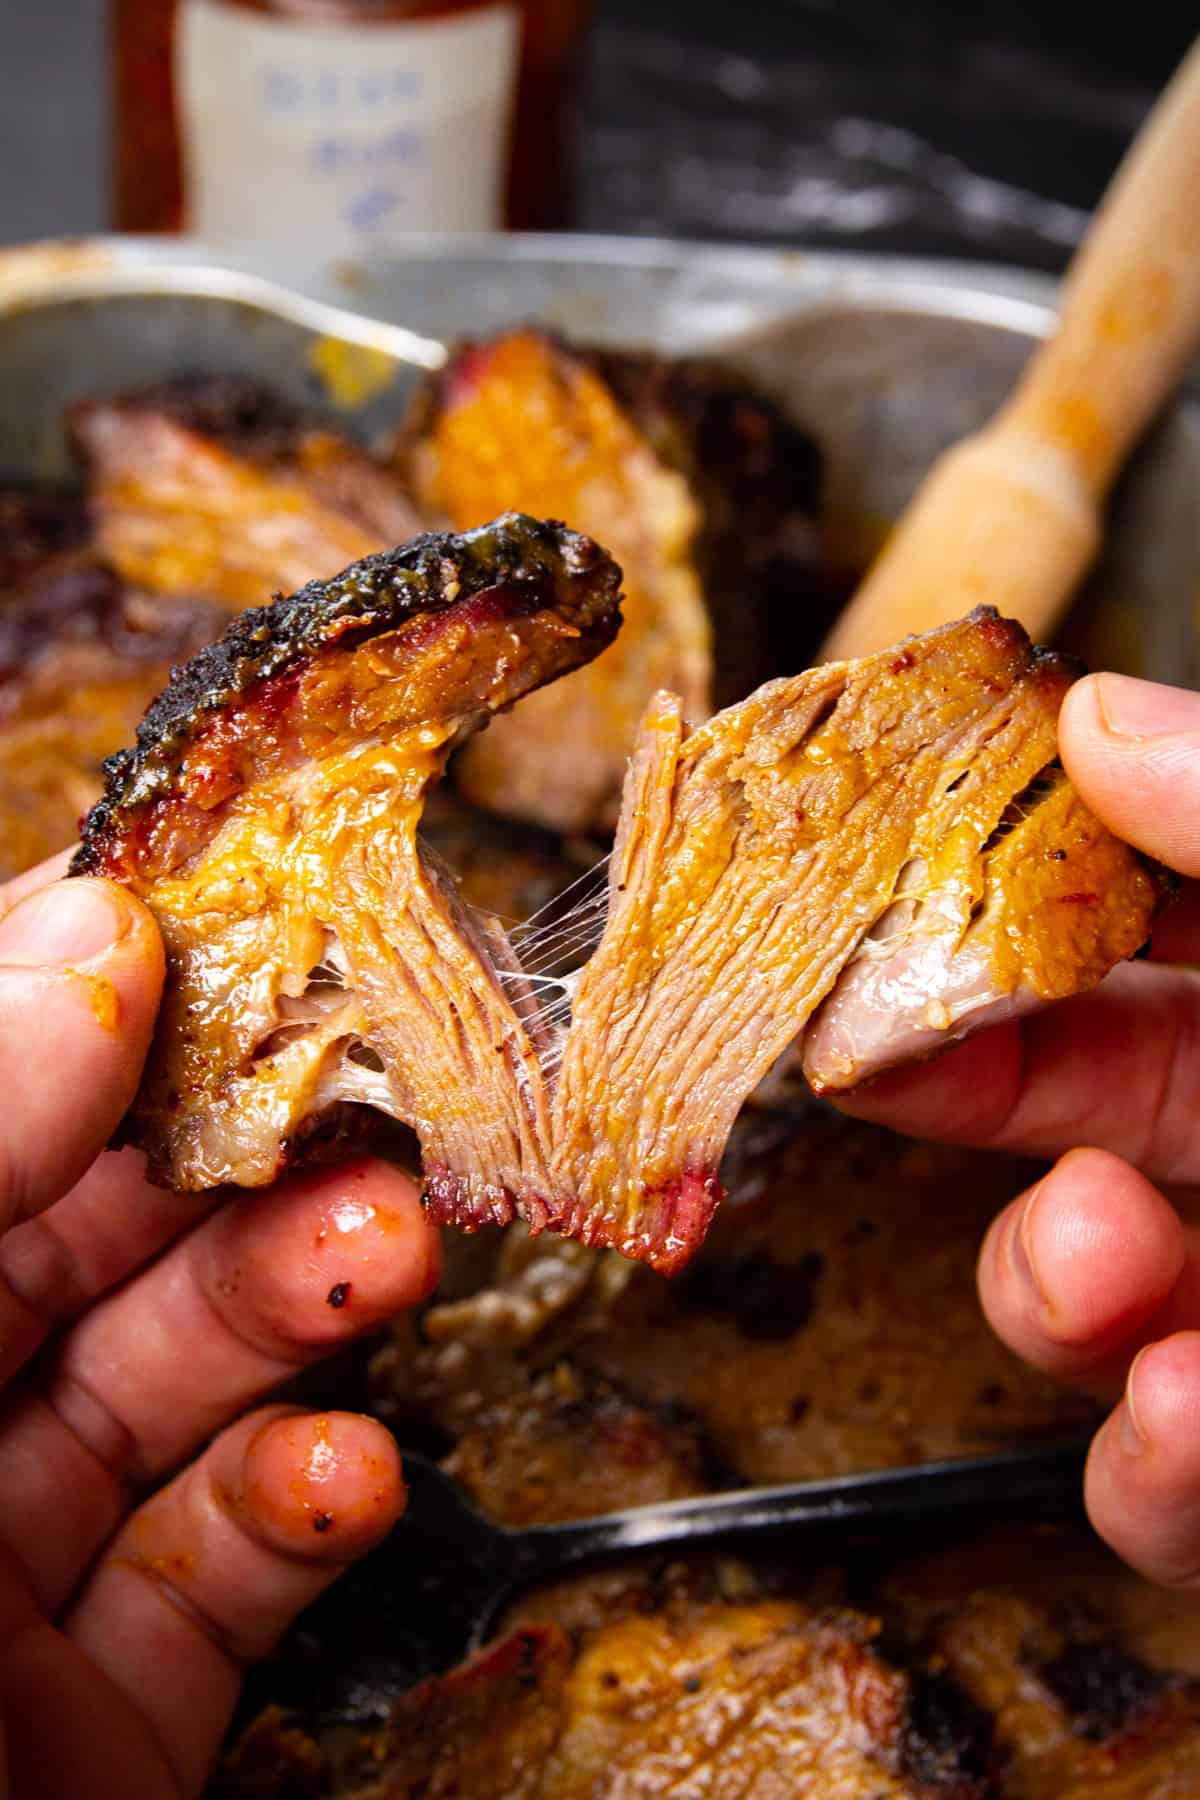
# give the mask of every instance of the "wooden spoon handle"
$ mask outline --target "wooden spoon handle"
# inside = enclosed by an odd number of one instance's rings
[[[946,452],[934,466],[822,649],[825,660],[862,655],[960,616],[983,602],[1019,619],[1036,639],[1049,636],[1100,543],[1102,502],[1129,450],[1185,371],[1200,342],[1200,43],[1198,39],[1149,117],[1115,176],[1065,281],[1056,331],[1033,355],[1012,397],[985,429]]]

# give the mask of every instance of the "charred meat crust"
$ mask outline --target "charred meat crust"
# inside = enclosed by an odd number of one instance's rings
[[[100,873],[113,846],[138,813],[169,793],[188,749],[214,717],[266,683],[284,677],[332,645],[346,650],[425,614],[436,615],[472,596],[501,587],[514,614],[569,601],[557,591],[559,569],[578,575],[601,570],[605,554],[591,541],[555,524],[513,514],[466,534],[426,533],[400,548],[370,556],[331,581],[311,583],[294,595],[242,614],[217,641],[177,671],[138,727],[137,746],[106,761],[106,794],[89,815],[71,873]],[[620,573],[610,565],[606,577],[582,591],[580,661],[609,643],[619,623],[616,601]]]

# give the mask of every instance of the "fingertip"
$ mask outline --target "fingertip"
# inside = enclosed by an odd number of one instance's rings
[[[980,1296],[993,1329],[1016,1352],[1047,1372],[1103,1389],[1112,1387],[1118,1353],[1169,1298],[1185,1266],[1186,1244],[1182,1224],[1164,1197],[1139,1173],[1110,1152],[1080,1148],[1065,1155],[1047,1175],[994,1221],[981,1250],[979,1269]]]
[[[1200,1332],[1186,1330],[1143,1348],[1130,1368],[1123,1399],[1097,1435],[1088,1462],[1085,1491],[1089,1513],[1097,1532],[1126,1560],[1152,1580],[1171,1586],[1200,1586]]]
[[[340,1563],[358,1557],[385,1537],[403,1514],[406,1495],[399,1454],[392,1437],[378,1421],[356,1413],[292,1413],[270,1418],[258,1428],[245,1448],[234,1489],[226,1497],[243,1515],[244,1527],[266,1548],[310,1561]]]
[[[1200,875],[1200,694],[1107,672],[1082,678],[1065,695],[1058,722],[1059,751],[1067,774],[1084,802],[1109,829],[1130,844],[1186,876]]]
[[[332,1347],[427,1299],[441,1275],[441,1237],[426,1219],[417,1186],[401,1171],[364,1157],[332,1168],[320,1168],[284,1179],[268,1192],[239,1197],[216,1218],[211,1232],[196,1240],[195,1253],[204,1257],[203,1286],[243,1339],[275,1353],[281,1346],[315,1353]]]

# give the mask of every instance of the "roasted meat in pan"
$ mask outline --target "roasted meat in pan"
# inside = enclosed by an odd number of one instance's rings
[[[819,463],[813,443],[735,375],[715,365],[578,351],[531,329],[463,348],[420,395],[397,458],[423,508],[459,529],[477,526],[509,507],[570,521],[608,545],[624,571],[624,628],[615,648],[568,683],[547,689],[463,750],[456,773],[463,790],[481,805],[573,832],[613,826],[628,748],[647,700],[661,686],[680,693],[687,718],[697,720],[781,670],[801,666],[824,628],[813,598]]]
[[[892,1042],[871,1023],[870,1068],[947,1040],[974,1022],[1085,989],[1146,940],[1160,895],[1155,874],[1086,814],[1064,781],[1034,790],[1054,761],[1057,708],[1072,674],[1057,656],[1032,650],[1021,629],[984,612],[893,652],[780,681],[689,731],[678,696],[659,695],[642,726],[627,781],[600,944],[577,978],[570,1027],[495,923],[469,914],[416,835],[425,793],[456,743],[500,708],[595,656],[616,632],[618,571],[591,540],[514,515],[461,538],[432,535],[241,620],[175,680],[140,727],[137,751],[115,758],[74,867],[123,878],[149,901],[163,927],[171,968],[157,1042],[128,1128],[162,1176],[185,1188],[269,1182],[306,1137],[351,1102],[376,1107],[418,1131],[431,1216],[469,1228],[514,1217],[677,1271],[703,1238],[719,1195],[718,1165],[740,1105],[823,1004],[843,1005],[830,1052],[820,1022],[811,1070],[824,1081],[853,1079],[854,1033],[879,1004],[877,986],[855,993],[864,940],[911,898],[912,870],[924,871],[935,919],[958,907],[962,936],[930,958],[925,1011],[900,1013]],[[908,928],[895,955],[910,981]]]
[[[0,881],[74,842],[81,819],[102,791],[102,762],[129,740],[148,704],[167,680],[173,662],[198,650],[225,622],[220,610],[191,598],[153,595],[130,587],[96,554],[84,498],[71,492],[0,487]]]
[[[199,377],[79,405],[70,418],[71,435],[87,479],[99,552],[127,582],[168,594],[208,596],[235,611],[297,588],[314,577],[331,576],[351,562],[418,532],[425,523],[393,475],[324,423],[307,419],[274,393],[246,380]]]
[[[75,842],[81,820],[102,791],[104,760],[130,739],[146,707],[168,679],[173,662],[194,653],[221,629],[221,615],[204,603],[145,594],[126,587],[110,569],[84,553],[48,560],[0,605],[0,879],[6,879]]]
[[[739,1800],[1076,1800],[1183,1800],[1200,1782],[1200,1679],[1147,1653],[1146,1637],[1123,1617],[1121,1576],[1084,1534],[1025,1528],[888,1567],[868,1552],[848,1568],[790,1569],[723,1560],[628,1565],[530,1597],[495,1643],[466,1665],[399,1695],[376,1724],[304,1728],[302,1716],[269,1709],[245,1732],[227,1759],[215,1789],[222,1800],[310,1794],[329,1800],[423,1800],[456,1794],[482,1800],[650,1800],[666,1794]],[[1171,1599],[1146,1592],[1142,1609],[1165,1615]]]
[[[589,1634],[578,1649],[553,1625],[516,1631],[464,1668],[401,1697],[386,1728],[367,1737],[344,1771],[337,1791],[348,1800],[422,1800],[431,1795],[470,1795],[472,1800],[590,1800],[598,1794],[644,1800],[663,1795],[704,1795],[712,1800],[791,1800],[800,1793],[854,1800],[988,1800],[989,1721],[960,1696],[956,1736],[943,1729],[936,1743],[921,1730],[928,1703],[921,1683],[879,1654],[874,1623],[853,1613],[812,1614],[791,1602],[763,1600],[756,1604],[677,1607],[673,1613],[619,1619]]]

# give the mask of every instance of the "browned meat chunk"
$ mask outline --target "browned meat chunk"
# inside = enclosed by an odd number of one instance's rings
[[[73,438],[88,478],[99,551],[129,583],[169,594],[206,595],[232,610],[266,602],[274,593],[292,591],[314,577],[332,576],[350,562],[410,536],[425,523],[391,474],[330,428],[304,419],[282,400],[252,383],[218,378],[183,382],[77,407],[71,421]]]
[[[200,603],[152,596],[126,588],[111,570],[82,553],[55,557],[25,576],[23,585],[0,609],[0,880],[5,880],[74,842],[82,819],[102,791],[104,760],[130,741],[142,713],[169,676],[172,662],[197,650],[221,628],[216,610]]]
[[[424,507],[461,529],[477,526],[508,507],[571,521],[609,546],[625,572],[625,623],[619,643],[589,670],[541,695],[465,749],[457,770],[464,792],[485,806],[570,831],[612,826],[630,742],[648,699],[662,685],[679,692],[690,720],[743,695],[779,669],[799,667],[818,640],[824,624],[803,585],[815,561],[818,460],[812,442],[730,372],[712,365],[576,352],[536,331],[524,331],[463,349],[421,397],[402,450],[402,463]]]
[[[453,1451],[446,1466],[469,1494],[506,1523],[521,1526],[568,1516],[589,1517],[631,1506],[669,1501],[705,1491],[700,1434],[677,1407],[641,1405],[606,1382],[586,1378],[563,1364],[538,1379],[522,1394],[520,1406],[487,1407]]]
[[[233,624],[221,641],[179,674],[140,727],[137,750],[111,763],[107,799],[93,811],[75,869],[119,876],[150,900],[164,933],[171,972],[157,1040],[129,1127],[159,1170],[181,1187],[270,1181],[304,1134],[348,1102],[374,1106],[418,1128],[431,1186],[451,1186],[474,1221],[512,1213],[506,1185],[531,1196],[548,1189],[548,1125],[536,1011],[505,992],[503,936],[470,916],[415,834],[425,793],[460,738],[529,690],[597,654],[618,628],[618,571],[590,540],[515,516],[467,537],[426,536]]]
[[[336,1792],[346,1800],[428,1800],[431,1796],[470,1795],[472,1800],[648,1800],[661,1795],[702,1794],[715,1800],[792,1800],[801,1793],[819,1800],[986,1800],[996,1792],[988,1776],[990,1723],[958,1695],[957,1713],[944,1707],[936,1742],[923,1729],[929,1709],[923,1680],[894,1666],[876,1648],[877,1625],[853,1612],[815,1614],[792,1602],[761,1600],[752,1604],[687,1604],[655,1617],[622,1617],[586,1633],[578,1651],[553,1626],[518,1629],[458,1671],[403,1695],[385,1726],[343,1761]],[[251,1740],[238,1751],[230,1775],[262,1749]]]
[[[589,541],[515,517],[466,538],[427,537],[241,622],[175,682],[141,727],[138,753],[116,759],[76,866],[121,876],[149,898],[165,933],[171,969],[158,1040],[130,1127],[161,1172],[183,1187],[269,1182],[302,1136],[341,1102],[367,1103],[418,1129],[432,1217],[469,1228],[514,1216],[677,1271],[703,1238],[719,1195],[718,1164],[740,1106],[829,995],[919,866],[976,921],[982,948],[967,931],[968,990],[1017,1005],[1084,989],[1145,942],[1160,895],[1154,873],[1085,814],[1065,783],[1003,835],[1013,802],[1054,759],[1056,713],[1071,672],[1012,626],[985,612],[886,654],[776,682],[689,733],[676,696],[660,695],[642,731],[626,788],[601,943],[579,977],[567,1031],[496,925],[474,922],[415,840],[424,795],[456,741],[500,707],[594,655],[614,632],[616,572]],[[972,1021],[955,1014],[962,983],[952,954],[923,1021],[946,1040]],[[911,1022],[903,1016],[895,1054],[913,1053]],[[1029,842],[1036,853],[1024,871],[1012,850]]]

